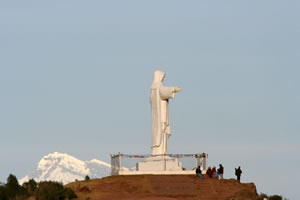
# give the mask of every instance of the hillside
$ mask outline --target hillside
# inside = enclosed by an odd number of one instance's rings
[[[65,186],[72,188],[78,196],[80,200],[87,200],[85,199],[96,200],[128,199],[159,200],[173,200],[177,199],[188,200],[192,200],[196,199],[201,200],[253,200],[258,198],[255,183],[239,183],[233,179],[220,180],[207,178],[201,180],[195,176],[187,175],[141,175],[139,176],[119,176],[107,177],[100,179],[95,179],[87,181],[80,181],[71,183]]]

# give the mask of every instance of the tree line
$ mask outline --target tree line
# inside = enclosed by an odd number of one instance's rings
[[[42,181],[38,183],[33,179],[31,179],[27,182],[25,182],[21,185],[20,186],[17,179],[15,175],[10,174],[7,179],[7,183],[6,184],[2,183],[0,183],[0,200],[24,200],[30,198],[28,197],[33,197],[37,200],[63,200],[67,199],[71,200],[75,198],[77,198],[77,196],[74,191],[70,188],[64,188],[63,184],[58,182],[52,181]]]

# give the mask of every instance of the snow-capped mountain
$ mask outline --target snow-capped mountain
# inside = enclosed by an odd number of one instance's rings
[[[110,175],[110,164],[99,160],[95,159],[88,161],[82,161],[70,155],[63,153],[54,152],[54,153],[48,155],[43,157],[39,162],[36,170],[19,180],[20,185],[21,184],[27,181],[32,178],[36,181],[42,181],[49,180],[61,182],[65,184],[76,180],[83,180],[87,174],[91,178],[99,178]]]

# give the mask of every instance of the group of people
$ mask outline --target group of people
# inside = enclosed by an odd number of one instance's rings
[[[206,174],[207,174],[209,178],[213,178],[214,177],[218,179],[223,179],[224,168],[221,163],[220,165],[219,163],[219,167],[217,170],[215,166],[212,168],[209,166],[206,172]]]
[[[217,170],[215,166],[212,168],[211,169],[210,165],[206,171],[206,175],[210,178],[214,178],[212,177],[219,179],[223,179],[224,170],[224,166],[223,168],[222,164],[219,164],[219,168]],[[240,167],[240,166],[237,168],[235,168],[235,174],[237,177],[237,179],[240,183],[240,179],[242,172],[242,171]],[[196,170],[196,175],[201,178],[199,179],[204,179],[204,175],[202,173],[202,169],[201,171],[200,166],[198,166]]]

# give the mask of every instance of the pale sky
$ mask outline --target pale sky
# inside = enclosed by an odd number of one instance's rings
[[[298,187],[300,160],[300,96],[299,92],[300,56],[300,1],[257,0],[247,1],[177,1],[173,0],[157,1],[57,1],[21,1],[0,1],[0,181],[5,182],[10,172],[21,178],[36,167],[37,162],[45,155],[56,151],[69,154],[83,160],[95,158],[109,162],[110,154],[119,152],[137,154],[150,153],[151,131],[151,118],[149,98],[153,72],[158,69],[166,72],[166,85],[179,86],[183,89],[170,103],[172,135],[169,141],[169,153],[187,153],[208,152],[210,165],[224,164],[226,178],[234,178],[234,167],[241,165],[243,182],[255,182],[258,192],[281,195],[291,199],[300,199]]]

